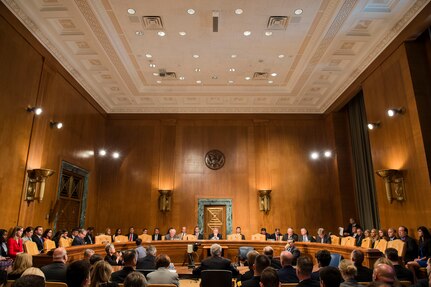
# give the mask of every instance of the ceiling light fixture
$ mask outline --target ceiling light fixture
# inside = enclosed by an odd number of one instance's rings
[[[195,68],[194,72],[195,71],[196,72],[200,72],[202,70],[199,68]]]
[[[121,155],[117,152],[113,152],[112,155],[113,158],[118,159],[120,156]]]
[[[163,37],[167,34],[165,32],[161,31],[159,31],[158,34],[160,37]]]
[[[146,54],[147,59],[148,58],[152,58],[152,55],[150,54]]]
[[[43,111],[42,108],[38,107],[30,107],[30,106],[26,108],[27,112],[32,112],[36,115],[38,115],[42,114]]]
[[[373,130],[380,127],[380,122],[376,122],[372,123],[368,123],[367,127],[368,127],[369,130]]]
[[[296,9],[294,12],[295,15],[301,15],[303,12],[303,10],[301,9]]]
[[[250,36],[251,35],[251,31],[246,31],[242,34],[244,34],[244,36]]]
[[[102,149],[100,150],[99,151],[99,156],[105,156],[107,154],[106,150]]]
[[[245,80],[251,80],[251,77],[245,77]]]
[[[405,112],[405,108],[392,108],[387,110],[387,113],[389,117],[394,117],[396,115],[400,115],[404,113]]]
[[[234,68],[230,68],[229,71],[231,72],[235,72],[237,70]]]
[[[194,53],[193,58],[197,59],[198,57],[199,59],[199,55],[195,54]]]
[[[272,34],[272,32],[270,31],[266,31],[265,34],[267,36],[271,36]]]
[[[271,80],[269,80],[268,83],[271,84],[274,82]]]
[[[161,84],[163,82],[161,80],[157,80],[156,82],[157,84]]]
[[[232,54],[231,57],[232,58],[237,58],[237,55],[236,54]]]
[[[153,76],[159,76],[160,74],[155,72],[154,71]]]
[[[127,10],[128,14],[133,15],[136,13],[136,10],[132,8],[130,8]]]
[[[137,31],[134,33],[138,36],[142,36],[145,34],[141,31]]]
[[[182,76],[178,78],[180,79],[178,80],[184,80],[186,78]]]
[[[275,77],[276,75],[277,77],[277,73],[271,73],[271,76]]]
[[[235,82],[231,80],[228,81],[229,84],[233,84]]]
[[[210,78],[214,80],[218,79],[218,76],[215,75]]]
[[[282,59],[283,57],[284,59],[285,55],[281,54],[277,56],[279,57],[278,58]]]
[[[56,127],[54,128],[60,129],[64,126],[63,125],[61,122],[50,121],[50,127],[52,128]]]
[[[180,36],[185,36],[186,34],[186,32],[182,31],[180,32],[179,33]]]
[[[330,150],[326,150],[325,152],[324,150],[324,157],[328,158],[332,157],[332,152]]]
[[[319,159],[319,153],[317,152],[311,152],[310,157],[311,159],[315,160]]]
[[[190,15],[194,15],[196,11],[193,9],[191,8],[187,10],[187,13]]]
[[[201,84],[203,82],[201,80],[197,80],[196,82],[197,84]]]
[[[152,68],[155,68],[157,66],[155,64],[151,63],[148,65]]]
[[[235,14],[240,15],[243,13],[243,9],[239,8],[235,10]]]

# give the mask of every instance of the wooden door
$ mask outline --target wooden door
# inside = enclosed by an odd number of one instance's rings
[[[213,229],[217,227],[219,229],[219,233],[222,234],[224,240],[226,237],[226,206],[224,205],[217,206],[211,205],[212,206],[207,205],[205,206],[204,207],[204,233],[205,239],[207,239],[209,234],[211,234]]]
[[[59,207],[57,221],[57,230],[66,229],[70,231],[71,229],[79,226],[83,193],[84,191],[84,177],[81,175],[71,172],[72,171],[63,170],[61,182],[61,188],[59,200]]]

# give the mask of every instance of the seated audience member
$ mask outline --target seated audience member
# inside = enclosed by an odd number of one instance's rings
[[[416,259],[418,255],[418,246],[415,240],[412,238],[408,236],[408,231],[407,227],[401,225],[398,229],[398,235],[401,240],[406,243],[405,247],[406,251],[405,253],[404,260],[406,262],[414,261],[415,257]]]
[[[79,229],[78,234],[73,240],[72,242],[72,246],[86,245],[85,244],[84,237],[85,239],[87,232],[85,229]]]
[[[326,233],[324,228],[319,228],[317,232],[318,236],[316,240],[317,243],[331,244],[331,237],[328,235]]]
[[[69,236],[72,240],[76,237],[78,236],[79,232],[79,228],[74,228],[71,230],[71,234],[70,232]]]
[[[361,286],[355,279],[356,274],[357,270],[353,263],[353,261],[345,259],[344,259],[340,261],[339,265],[339,269],[343,278],[344,282],[339,286],[346,287],[357,287]]]
[[[66,248],[59,247],[61,248],[56,248],[53,253],[53,262],[50,264],[46,265],[41,268],[41,270],[44,274],[46,279],[46,281],[53,281],[62,282],[66,283],[66,274],[67,268],[66,263],[68,259],[67,253],[65,249]]]
[[[418,253],[417,258],[413,261],[407,262],[407,266],[415,275],[417,269],[421,267],[427,267],[427,262],[429,257],[430,259],[431,255],[431,237],[430,233],[426,227],[425,226],[421,226],[417,229],[418,235]],[[403,279],[397,278],[401,280]]]
[[[258,255],[255,260],[254,266],[253,267],[254,271],[254,275],[251,279],[244,281],[243,281],[241,286],[246,287],[258,287],[260,286],[261,274],[265,268],[269,267],[270,265],[270,259],[265,255]]]
[[[176,229],[172,228],[169,228],[168,233],[165,237],[165,240],[178,240],[179,238],[176,234]]]
[[[390,260],[392,264],[396,274],[397,279],[403,281],[408,281],[413,282],[414,277],[413,276],[413,272],[410,270],[400,265],[399,259],[398,252],[396,249],[392,248],[388,248],[385,250],[385,254],[386,258]]]
[[[194,230],[194,234],[198,240],[203,240],[204,238],[203,232],[202,234],[200,231],[200,230],[199,226],[195,226]]]
[[[85,244],[94,244],[95,242],[95,240],[93,235],[94,231],[94,227],[88,227],[87,230],[86,237],[85,235],[84,240]]]
[[[112,233],[110,228],[108,226],[105,230],[105,231],[104,235],[111,236],[112,238]]]
[[[61,231],[57,231],[54,236],[53,235],[52,241],[54,241],[56,245],[56,247],[59,247],[59,240],[61,236]]]
[[[369,238],[370,236],[370,231],[371,230],[367,229],[365,231],[364,229],[363,235],[364,233],[364,238]]]
[[[97,287],[101,286],[112,287],[117,287],[119,283],[111,282],[110,281],[111,276],[112,272],[112,268],[111,265],[104,261],[98,261],[94,266],[91,272],[91,280],[90,287]]]
[[[123,259],[121,253],[118,253],[116,252],[114,244],[111,243],[106,245],[105,250],[107,255],[106,255],[104,260],[110,264],[110,265],[115,266],[119,265],[123,265]]]
[[[372,281],[372,277],[373,271],[370,269],[362,265],[362,264],[364,260],[364,255],[362,251],[358,250],[354,250],[351,254],[351,259],[357,269],[357,274],[354,279],[358,282],[370,282]]]
[[[24,276],[16,280],[13,286],[16,287],[44,287],[45,285],[45,281],[43,277],[36,275],[26,275],[28,276]]]
[[[299,257],[300,257],[300,253],[299,249],[295,246],[294,242],[296,241],[289,239],[287,242],[286,247],[285,245],[285,250],[291,253],[292,253],[293,257],[294,257],[293,261],[293,265],[296,265],[296,262]]]
[[[57,247],[59,247],[60,241],[61,240],[67,240],[68,238],[68,231],[65,229],[62,230],[57,232],[56,235],[57,236],[54,236],[53,240],[55,243]]]
[[[22,241],[23,228],[19,226],[18,226],[14,228],[7,241],[8,254],[10,258],[15,258],[18,254],[23,253],[23,239]]]
[[[343,232],[343,236],[352,236],[356,233],[356,229],[359,225],[356,222],[354,218],[350,218],[349,220],[349,224],[347,228],[345,228]],[[341,226],[340,228],[342,229]]]
[[[389,236],[388,238],[387,231],[384,229],[379,229],[378,232],[378,237],[379,241],[381,239],[386,239],[384,240],[389,241]]]
[[[138,269],[156,270],[156,256],[157,250],[154,246],[150,245],[147,249],[147,254],[144,258],[138,259],[136,267]]]
[[[300,232],[301,234],[298,239],[299,242],[315,242],[317,241],[313,238],[315,237],[310,236],[307,229],[303,227],[304,228],[301,228]]]
[[[241,240],[245,240],[245,235],[243,235],[241,231],[241,227],[237,226],[239,227],[236,227],[236,234],[237,234],[241,236]]]
[[[393,267],[389,265],[385,264],[376,264],[378,265],[374,267],[373,274],[373,281],[378,281],[383,282],[390,285],[391,286],[400,286],[399,281],[397,280],[395,271]]]
[[[283,236],[282,240],[285,241],[292,240],[296,242],[297,240],[298,242],[298,235],[294,233],[294,231],[290,226],[287,230],[287,233],[283,235]]]
[[[47,229],[43,232],[42,237],[44,241],[47,240],[52,240],[53,234],[53,230],[49,228]]]
[[[254,275],[254,271],[253,267],[255,260],[255,259],[259,254],[257,251],[253,250],[252,250],[247,253],[247,261],[249,269],[248,271],[241,275],[240,280],[241,281],[245,281],[251,279]]]
[[[143,228],[142,234],[148,234],[148,229],[147,228]]]
[[[32,256],[26,253],[21,253],[16,256],[14,263],[13,261],[12,271],[8,274],[8,280],[15,280],[20,277],[25,270],[33,266],[32,257]]]
[[[210,252],[211,256],[205,259],[201,262],[200,266],[194,269],[193,270],[193,275],[196,276],[200,276],[201,271],[204,270],[210,270],[214,269],[221,270],[227,270],[232,271],[232,276],[235,277],[239,274],[238,270],[234,267],[232,265],[230,260],[225,258],[221,257],[222,251],[222,247],[218,244],[213,244],[210,248]]]
[[[125,252],[124,253],[123,257],[124,261],[124,267],[120,270],[113,273],[112,272],[111,279],[112,281],[118,283],[123,283],[128,274],[135,271],[136,263],[137,263],[135,250],[129,250]]]
[[[280,256],[281,260],[282,268],[278,270],[278,274],[280,282],[283,283],[298,283],[299,281],[298,277],[297,277],[295,268],[291,265],[294,259],[293,254],[287,251],[283,251]]]
[[[135,234],[134,229],[134,227],[130,227],[129,229],[129,233],[126,235],[128,239],[128,241],[137,241],[135,240],[139,237],[137,236],[139,235]]]
[[[282,239],[282,235],[280,229],[281,228],[275,228],[274,234],[272,234],[269,236],[269,240],[270,239],[277,241],[281,240]]]
[[[162,240],[162,237],[160,233],[160,229],[159,228],[155,228],[154,230],[154,234],[152,235],[152,239],[153,241],[157,241]]]
[[[119,235],[122,235],[122,231],[121,228],[120,228],[116,229],[116,230],[113,236],[112,237],[112,242],[115,242],[115,237]]]
[[[262,271],[260,281],[260,287],[279,287],[280,285],[280,283],[278,275],[276,270],[270,267],[267,267]]]
[[[298,283],[297,287],[316,287],[320,286],[320,285],[319,281],[311,279],[311,275],[313,267],[313,261],[307,256],[302,256],[297,259],[296,273],[299,280],[299,285]]]
[[[216,227],[214,228],[213,229],[213,233],[209,235],[208,239],[211,240],[219,240],[223,239],[222,236],[223,235],[219,233],[219,229]]]
[[[0,270],[0,287],[4,287],[6,285],[7,281],[7,271],[3,270]]]
[[[370,234],[370,238],[372,243],[372,247],[374,247],[375,243],[379,240],[379,238],[378,234],[377,229],[373,229],[375,228],[371,229]]]
[[[137,254],[138,258],[137,257],[138,260],[145,257],[146,255],[146,250],[142,245],[142,239],[138,238],[137,240],[136,238],[136,246],[137,244],[136,250],[135,248]]]
[[[25,228],[24,233],[22,239],[23,239],[23,243],[25,243],[27,241],[34,241],[32,240],[33,232],[33,228],[30,226],[29,226]]]
[[[385,257],[381,257],[379,258],[375,261],[373,266],[374,268],[380,264],[384,264],[388,265],[393,268],[393,265],[391,261]]]
[[[91,257],[92,256],[96,253],[95,252],[93,249],[85,249],[84,252],[84,260],[89,260]]]
[[[320,281],[320,272],[321,268],[328,266],[329,266],[331,259],[331,255],[329,251],[327,250],[319,250],[315,255],[318,265],[319,269],[316,271],[312,273],[311,278],[315,280]]]
[[[340,272],[338,268],[331,266],[326,266],[328,267],[323,267],[320,271],[320,286],[323,287],[336,287],[340,286],[340,285],[343,280],[343,279]]]
[[[33,233],[32,237],[32,241],[35,242],[40,253],[43,251],[43,237],[42,239],[43,231],[43,227],[41,226],[36,226]]]
[[[268,240],[270,238],[270,234],[268,233],[267,232],[266,228],[264,227],[262,227],[260,231],[260,234],[265,235],[265,239]]]
[[[181,229],[181,233],[179,234],[179,238],[182,240],[186,239],[187,233],[187,229],[184,225]]]
[[[124,287],[145,287],[147,286],[147,282],[145,276],[142,274],[138,272],[133,272],[129,274],[124,281]]]
[[[91,269],[90,263],[86,260],[77,260],[79,261],[75,261],[68,265],[66,273],[66,279],[68,287],[81,287],[88,286],[90,282],[90,267]]]
[[[361,228],[359,227],[356,228],[356,233],[353,237],[355,238],[356,242],[356,246],[360,247],[362,243],[362,241],[365,237]]]
[[[96,262],[101,261],[103,261],[104,260],[102,256],[98,254],[95,254],[91,256],[89,260],[91,266],[93,266]]]
[[[171,263],[170,258],[167,254],[161,254],[157,257],[156,262],[156,266],[157,270],[152,272],[147,275],[147,278],[148,284],[174,284],[179,287],[179,277],[177,273],[175,272],[170,272],[168,268]]]
[[[271,262],[270,266],[277,270],[282,268],[280,261],[274,258],[273,257],[274,251],[272,247],[270,246],[265,246],[263,250],[263,254],[267,256],[270,260]]]
[[[392,241],[398,239],[396,235],[395,229],[393,228],[389,228],[387,232],[388,236],[388,241]]]
[[[7,242],[8,234],[7,230],[3,229],[0,229],[0,256],[3,257],[8,257],[8,251]]]
[[[32,275],[35,275],[41,277],[45,280],[45,276],[43,272],[38,268],[34,267],[31,267],[27,269],[22,273],[21,277]]]

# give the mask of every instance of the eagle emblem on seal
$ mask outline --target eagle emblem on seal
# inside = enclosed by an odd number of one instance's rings
[[[217,170],[223,167],[225,162],[225,157],[223,153],[221,151],[217,150],[210,150],[205,156],[205,163],[207,167],[213,170]]]

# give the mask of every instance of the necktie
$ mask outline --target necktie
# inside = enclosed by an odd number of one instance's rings
[[[158,240],[158,235],[156,233],[155,238],[155,240]]]
[[[133,237],[131,233],[130,236],[129,241],[132,241]]]

